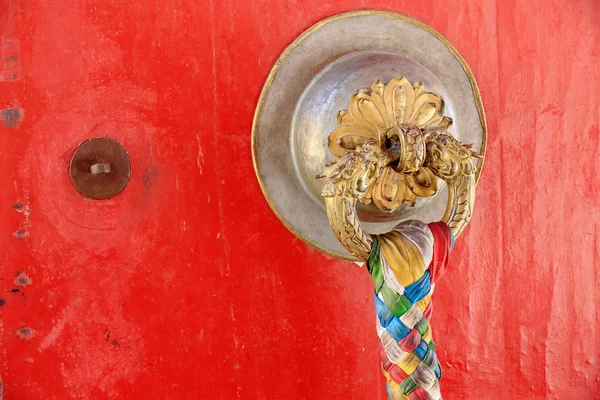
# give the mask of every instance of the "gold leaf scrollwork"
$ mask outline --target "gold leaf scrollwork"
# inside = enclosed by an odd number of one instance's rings
[[[403,156],[396,165],[384,167],[369,193],[359,200],[364,204],[372,203],[382,211],[390,212],[398,208],[403,203],[413,205],[417,197],[433,196],[437,189],[437,182],[432,172],[426,167],[422,166],[425,155],[425,145],[422,131],[427,129],[442,128],[451,125],[451,119],[442,116],[444,102],[438,95],[424,91],[422,83],[418,82],[413,85],[404,78],[400,77],[392,80],[386,85],[380,81],[375,82],[371,87],[359,90],[351,97],[348,110],[341,111],[337,116],[338,128],[330,134],[328,144],[333,154],[340,157],[346,152],[353,150],[370,139],[381,145],[387,140],[394,138],[399,141]]]
[[[385,85],[379,80],[369,88],[359,90],[353,95],[348,109],[338,113],[338,127],[329,136],[329,148],[337,158],[318,177],[323,178],[325,184],[322,191],[330,224],[341,243],[358,259],[364,260],[368,258],[372,242],[372,236],[364,230],[356,214],[356,203],[373,204],[382,211],[393,212],[402,202],[413,206],[418,197],[432,196],[437,191],[439,178],[448,183],[448,202],[443,219],[457,237],[461,233],[471,218],[474,202],[477,159],[483,157],[472,150],[472,146],[459,143],[447,129],[452,123],[451,119],[442,115],[443,101],[439,96],[424,91],[422,83],[410,84],[405,78],[396,78]]]

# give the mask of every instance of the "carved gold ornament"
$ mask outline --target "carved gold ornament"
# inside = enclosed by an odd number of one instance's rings
[[[356,201],[366,204],[372,203],[379,209],[386,212],[393,212],[403,203],[413,206],[417,198],[431,196],[437,191],[439,178],[447,182],[449,195],[444,220],[457,237],[471,218],[474,201],[477,159],[482,157],[470,149],[472,145],[465,145],[456,140],[448,130],[452,123],[450,118],[443,116],[444,102],[440,96],[424,91],[423,84],[418,82],[413,85],[402,76],[391,80],[387,85],[380,81],[375,82],[370,88],[360,89],[351,98],[348,110],[341,111],[337,116],[338,127],[329,135],[328,146],[337,159],[318,176],[326,181],[322,193],[325,200],[329,220],[338,239],[355,256],[363,260],[368,259],[372,241],[371,235],[362,228],[355,211]]]

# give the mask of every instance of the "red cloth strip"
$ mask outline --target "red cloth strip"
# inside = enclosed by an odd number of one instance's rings
[[[393,365],[395,365],[388,359],[390,358],[384,357],[386,358],[382,359],[382,367],[384,370],[389,372]]]
[[[424,317],[428,320],[431,320],[431,317],[433,309],[433,301],[430,301],[423,313]]]
[[[449,229],[445,222],[437,222],[428,224],[428,226],[433,234],[434,240],[433,258],[429,266],[431,281],[433,284],[442,275],[446,268],[451,244],[451,234]]]
[[[395,382],[399,384],[409,376],[398,366],[399,365],[393,364],[392,368],[388,371],[390,375],[390,376],[394,381]]]
[[[401,349],[407,352],[413,352],[419,345],[422,337],[418,331],[414,328],[398,343]]]
[[[390,372],[389,371],[393,366],[394,365],[389,359],[381,342],[379,344],[379,349],[380,355],[382,362],[382,368],[386,371]]]

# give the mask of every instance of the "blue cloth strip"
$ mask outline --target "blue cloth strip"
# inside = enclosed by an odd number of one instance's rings
[[[442,375],[441,367],[438,361],[435,366],[434,373],[438,381],[441,379]]]
[[[386,306],[384,302],[375,294],[374,296],[376,308],[376,312],[381,325],[385,328],[389,325],[390,321],[395,317],[389,310]]]
[[[423,276],[409,286],[405,288],[405,297],[413,304],[419,301],[428,295],[431,289],[430,271],[426,270]]]
[[[415,350],[413,350],[413,353],[422,361],[424,360],[425,356],[427,353],[429,347],[425,341],[421,339],[420,343],[419,344]]]
[[[410,333],[410,329],[397,317],[390,312],[387,308],[384,302],[376,295],[375,296],[376,311],[379,319],[380,323],[395,340],[399,342]]]
[[[398,342],[405,338],[410,332],[410,329],[401,321],[395,316],[390,323],[386,328],[389,334]]]

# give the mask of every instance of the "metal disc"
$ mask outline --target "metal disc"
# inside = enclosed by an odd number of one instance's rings
[[[110,198],[121,192],[128,185],[131,169],[128,155],[124,148],[116,141],[106,138],[93,138],[82,143],[75,152],[70,162],[70,172],[71,180],[77,191],[88,198],[100,200]]]
[[[353,259],[336,239],[329,224],[320,192],[322,184],[316,177],[333,158],[327,146],[327,136],[337,127],[336,116],[338,111],[347,109],[350,98],[356,90],[367,87],[377,80],[388,81],[401,75],[412,82],[422,81],[426,90],[441,95],[445,103],[444,114],[455,120],[450,132],[463,143],[472,143],[479,153],[485,154],[486,126],[483,106],[475,80],[465,62],[447,40],[428,26],[403,15],[379,11],[359,11],[337,15],[319,22],[296,39],[283,53],[271,71],[261,94],[255,115],[252,137],[254,167],[264,194],[274,212],[291,231],[308,244],[332,256],[348,259]],[[447,201],[447,190],[440,180],[440,188],[434,196],[420,199],[414,207],[404,206],[391,214],[382,212],[371,206],[359,206],[358,213],[367,230],[373,233],[387,232],[404,219],[419,219],[427,222],[441,220]],[[482,166],[481,161],[478,166],[478,177]]]

